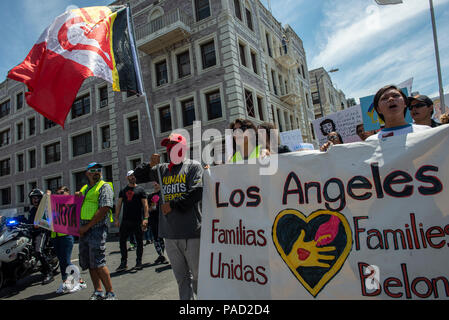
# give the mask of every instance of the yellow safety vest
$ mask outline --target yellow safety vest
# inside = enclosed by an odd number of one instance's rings
[[[81,220],[92,220],[95,214],[98,209],[98,201],[100,193],[100,188],[106,183],[110,185],[113,191],[113,187],[111,182],[107,182],[101,180],[96,184],[85,194],[85,192],[88,187],[88,185],[83,186],[80,191],[85,196],[81,210]],[[113,222],[112,210],[109,210],[110,218],[110,222]]]
[[[261,145],[257,145],[253,150],[249,157],[249,159],[259,158],[261,149]],[[243,158],[239,150],[233,156],[231,159],[231,162],[234,163],[239,161],[243,161]]]

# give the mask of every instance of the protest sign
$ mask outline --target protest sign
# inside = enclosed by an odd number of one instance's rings
[[[320,146],[326,142],[328,133],[335,131],[340,134],[345,144],[346,143],[361,141],[361,140],[356,133],[356,126],[363,122],[361,113],[360,104],[341,111],[320,118],[312,122],[315,134],[316,137]]]
[[[53,231],[60,233],[68,234],[72,235],[79,236],[79,225],[80,219],[81,209],[83,202],[84,197],[81,197],[69,195],[51,195],[51,208],[53,227]]]
[[[42,199],[36,213],[34,224],[51,231],[70,235],[79,236],[79,227],[81,208],[84,199],[85,198],[71,195],[51,195],[45,194]]]
[[[39,226],[45,229],[53,231],[52,226],[52,215],[48,213],[51,212],[51,208],[50,195],[46,194],[44,194],[41,200],[35,216],[34,224]]]
[[[325,153],[316,151],[278,155],[278,172],[272,176],[259,174],[259,164],[233,164],[212,167],[204,173],[203,210],[198,290],[199,299],[249,299],[253,300],[286,299],[449,299],[449,273],[447,267],[449,236],[449,195],[447,189],[449,182],[449,126],[441,126],[426,131],[374,141],[335,146]]]
[[[303,140],[301,132],[298,128],[297,130],[293,130],[281,132],[280,134],[280,138],[281,144],[286,145],[288,146],[291,151],[298,151],[301,149],[301,145],[303,142]]]

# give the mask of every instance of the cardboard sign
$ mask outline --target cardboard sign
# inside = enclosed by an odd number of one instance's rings
[[[37,211],[35,218],[34,224],[51,231],[70,235],[79,236],[81,209],[84,198],[83,196],[65,195],[50,195],[44,194]]]
[[[426,131],[375,141],[336,145],[327,152],[309,152],[291,153],[279,156],[278,172],[273,175],[259,175],[259,164],[241,164],[216,166],[204,172],[203,209],[198,290],[199,299],[247,300],[297,299],[449,299],[449,272],[447,266],[449,251],[449,191],[449,126],[441,126]]]
[[[295,130],[280,132],[280,138],[281,144],[286,145],[287,145],[292,152],[294,151],[298,151],[302,150],[301,145],[303,142],[303,140],[301,132],[298,128],[297,130]]]
[[[52,215],[53,231],[60,233],[68,234],[72,235],[79,236],[79,233],[81,209],[83,202],[84,197],[81,197],[69,195],[51,195],[51,211]]]

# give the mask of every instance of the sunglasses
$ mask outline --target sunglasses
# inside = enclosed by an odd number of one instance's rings
[[[89,169],[88,172],[93,173],[101,172],[103,170],[100,168],[96,168],[98,169]]]
[[[419,103],[417,104],[411,105],[409,106],[409,110],[413,110],[413,108],[420,108],[425,107],[428,105],[424,103]]]
[[[332,135],[333,136],[328,136],[328,140],[330,140],[334,141],[339,139],[338,136]]]

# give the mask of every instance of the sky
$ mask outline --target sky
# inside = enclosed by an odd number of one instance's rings
[[[323,66],[327,70],[338,68],[338,72],[330,74],[334,85],[345,93],[347,98],[354,98],[358,101],[362,97],[374,94],[379,88],[387,84],[398,84],[413,77],[413,90],[432,97],[439,96],[439,90],[429,6],[429,0],[403,0],[403,4],[384,6],[379,6],[372,0],[271,0],[271,10],[276,19],[284,25],[289,24],[303,41],[309,70]],[[112,0],[0,0],[0,27],[3,41],[0,47],[0,82],[5,81],[8,70],[22,62],[42,32],[54,19],[68,8],[110,4]],[[449,0],[434,0],[444,92],[449,94]],[[261,1],[268,7],[268,0]]]

